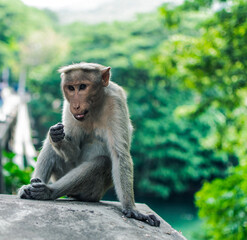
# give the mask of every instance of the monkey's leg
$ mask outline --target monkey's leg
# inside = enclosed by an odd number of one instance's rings
[[[94,169],[94,173],[92,174],[91,175],[88,171],[88,176],[85,176],[84,183],[78,194],[69,194],[67,195],[73,197],[78,200],[88,202],[97,202],[101,200],[105,193],[109,188],[113,186],[111,168],[111,160],[106,157],[98,157],[95,159],[97,163],[100,161],[104,161]],[[101,159],[104,158],[106,159]]]
[[[38,157],[37,164],[33,175],[34,179],[41,179],[38,181],[46,183],[48,182],[50,178],[56,161],[58,161],[59,156],[57,155],[47,139],[44,143],[43,147]],[[27,199],[31,199],[30,192],[31,184],[27,185],[25,185],[20,188],[18,192],[18,196],[21,198]],[[37,181],[35,180],[31,180],[31,183]]]
[[[87,201],[99,201],[102,197],[106,190],[112,185],[111,174],[111,162],[109,158],[104,156],[100,156],[93,159],[84,162],[80,165],[69,172],[64,176],[57,181],[53,183],[48,185],[44,183],[40,182],[36,182],[32,183],[29,189],[31,198],[34,199],[55,199],[64,195],[77,196],[80,200]]]

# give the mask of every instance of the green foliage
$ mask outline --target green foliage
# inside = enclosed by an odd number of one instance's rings
[[[241,166],[236,168],[235,168],[230,176],[224,179],[219,179],[215,180],[211,183],[205,183],[201,191],[196,194],[196,203],[200,210],[199,215],[205,219],[207,224],[211,227],[208,232],[210,239],[219,240],[223,239],[230,240],[236,239],[237,240],[245,240],[247,235],[247,214],[246,210],[247,202],[247,180],[246,182],[247,166]]]
[[[140,88],[135,90],[135,94],[129,96],[130,110],[135,130],[132,147],[132,154],[134,159],[138,184],[137,191],[165,198],[175,193],[192,192],[196,191],[199,187],[203,179],[211,179],[217,176],[221,177],[225,176],[227,167],[230,162],[226,154],[220,154],[216,155],[212,150],[204,148],[201,143],[201,139],[205,138],[212,129],[208,116],[204,116],[196,120],[177,117],[174,110],[181,104],[190,103],[193,99],[191,92],[181,91],[176,88],[161,88],[159,85],[152,88],[146,89]]]
[[[196,110],[193,114],[197,115],[212,108],[224,117],[218,125],[219,138],[216,143],[216,147],[228,152],[237,152],[240,157],[239,153],[245,154],[242,148],[242,144],[245,140],[241,132],[246,128],[243,122],[245,118],[245,112],[246,68],[246,19],[243,15],[246,10],[247,4],[243,1],[235,1],[230,9],[224,9],[215,13],[213,17],[207,20],[204,25],[199,31],[203,34],[199,37],[195,37],[180,35],[173,36],[161,46],[160,54],[154,58],[156,69],[160,74],[166,74],[169,78],[181,81],[186,88],[190,88],[197,91],[200,95]]]
[[[16,0],[10,1],[5,0],[1,0],[0,3],[0,20],[1,18],[0,25],[0,69],[4,66],[9,66],[7,65],[11,63],[11,58],[13,58],[17,51],[18,47],[17,43],[19,39],[23,37],[23,35],[20,26],[21,24],[17,25],[10,23],[16,22],[20,22],[23,20],[25,21],[22,13],[23,5],[20,1]],[[25,27],[24,23],[22,26]]]
[[[23,185],[29,184],[32,172],[33,172],[33,168],[29,166],[24,169],[20,169],[13,161],[15,154],[10,152],[4,152],[3,155],[7,160],[4,165],[3,167],[4,171],[4,177],[6,192],[10,194],[16,194],[18,189],[19,188]]]
[[[47,74],[42,73],[42,70],[39,71],[36,67],[36,72],[33,71],[33,74],[30,74],[29,83],[29,88],[33,95],[32,99],[29,103],[29,108],[32,115],[35,119],[35,128],[38,130],[40,142],[45,138],[47,132],[50,127],[58,122],[61,122],[62,102],[62,96],[60,88],[60,77],[56,70],[60,67],[58,66],[52,66],[52,70],[48,70]],[[40,144],[37,146],[40,147]]]
[[[70,38],[71,51],[68,57],[68,63],[84,61],[92,62],[100,62],[103,64],[112,66],[115,69],[121,71],[133,66],[133,58],[138,54],[148,55],[160,41],[165,39],[167,35],[167,32],[159,21],[157,16],[153,14],[147,14],[145,15],[139,15],[136,21],[130,22],[116,22],[108,24],[104,23],[93,25],[87,25],[79,23],[73,23],[61,29],[63,35]]]
[[[166,74],[169,78],[182,84],[181,87],[191,89],[197,92],[198,98],[193,107],[187,109],[192,118],[207,113],[214,111],[216,132],[204,139],[204,145],[215,149],[219,151],[236,155],[240,160],[241,165],[233,170],[229,176],[225,178],[216,180],[211,183],[205,183],[201,191],[197,192],[197,204],[200,210],[200,216],[206,219],[208,234],[205,239],[233,239],[242,240],[246,239],[247,234],[246,223],[246,199],[247,195],[246,188],[246,158],[247,154],[245,144],[246,140],[246,108],[247,74],[246,50],[247,40],[247,20],[246,16],[247,6],[247,2],[242,0],[236,0],[231,2],[229,1],[203,23],[198,31],[202,34],[198,36],[188,36],[180,35],[174,36],[162,44],[160,53],[153,57],[156,67],[155,71],[161,74]],[[178,9],[186,9],[187,0],[184,5]],[[199,3],[199,1],[190,1],[190,3]]]

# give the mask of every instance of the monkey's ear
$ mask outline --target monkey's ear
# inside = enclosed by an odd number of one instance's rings
[[[111,67],[105,67],[105,68],[101,70],[102,78],[102,83],[103,87],[107,87],[109,83],[110,77],[110,71]]]

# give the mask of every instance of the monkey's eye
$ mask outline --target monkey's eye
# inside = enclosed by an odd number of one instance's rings
[[[79,88],[79,90],[83,90],[86,89],[87,85],[85,84],[81,84]]]
[[[69,85],[68,88],[70,91],[74,91],[76,89],[71,85]]]

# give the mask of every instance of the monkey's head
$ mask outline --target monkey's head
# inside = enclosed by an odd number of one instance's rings
[[[82,62],[82,63],[75,64],[63,67],[58,70],[61,74],[61,85],[64,96],[70,105],[70,111],[76,120],[80,121],[84,121],[90,113],[95,107],[99,105],[103,95],[104,91],[104,87],[108,86],[110,78],[110,67],[106,67],[102,65],[93,63],[86,63]]]

